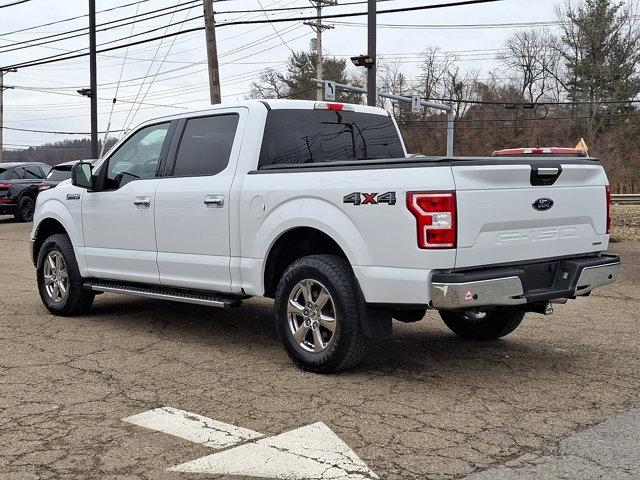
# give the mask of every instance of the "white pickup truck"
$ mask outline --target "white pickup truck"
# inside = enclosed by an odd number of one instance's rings
[[[616,280],[620,258],[605,253],[609,239],[609,193],[606,175],[597,159],[576,157],[537,157],[453,158],[408,156],[396,123],[386,110],[366,106],[306,101],[268,100],[242,102],[150,121],[137,127],[97,163],[80,162],[74,168],[71,180],[39,195],[31,238],[40,296],[47,309],[55,315],[77,315],[88,311],[96,293],[109,292],[232,308],[253,295],[274,298],[276,329],[291,359],[303,369],[324,373],[347,369],[362,357],[368,340],[391,334],[393,318],[406,323],[423,319],[426,309],[437,309],[449,329],[466,339],[493,340],[514,331],[527,312],[552,313],[551,303],[588,295],[595,288]]]

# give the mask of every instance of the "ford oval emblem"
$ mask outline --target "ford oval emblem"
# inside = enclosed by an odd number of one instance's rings
[[[536,210],[541,211],[545,211],[550,209],[554,206],[554,202],[552,199],[544,197],[545,198],[539,198],[534,201],[532,205],[532,207]]]

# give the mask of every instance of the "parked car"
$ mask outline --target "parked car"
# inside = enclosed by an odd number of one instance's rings
[[[47,190],[56,186],[61,182],[70,179],[73,166],[81,160],[74,160],[76,161],[65,162],[52,167],[44,180],[37,184],[31,185],[24,191],[30,193],[28,194],[36,200],[38,195],[41,191]],[[84,160],[88,162],[93,160]]]
[[[0,215],[14,215],[17,221],[27,222],[32,221],[36,197],[29,187],[41,183],[48,173],[51,167],[43,163],[34,162],[22,163],[0,163]]]
[[[289,356],[303,369],[324,373],[346,369],[361,359],[369,340],[392,334],[392,318],[408,323],[422,319],[428,309],[438,310],[447,327],[463,338],[491,341],[515,331],[527,312],[552,314],[552,303],[583,296],[617,278],[620,258],[605,253],[609,240],[609,193],[607,177],[598,159],[571,156],[483,158],[409,157],[392,115],[380,108],[311,101],[270,100],[242,102],[150,121],[134,129],[95,165],[82,162],[73,167],[72,181],[40,193],[31,238],[39,292],[45,307],[55,315],[81,315],[89,309],[97,292],[112,292],[229,308],[254,295],[275,298],[275,326]]]

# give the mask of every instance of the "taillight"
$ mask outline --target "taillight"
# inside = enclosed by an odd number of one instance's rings
[[[0,183],[0,189],[9,189],[11,186],[11,184],[7,183]]]
[[[408,192],[407,197],[407,207],[416,219],[417,227],[417,237],[418,247],[424,249],[443,249],[456,247],[456,199],[455,192]]]
[[[611,226],[611,193],[610,186],[607,185],[605,188],[606,190],[606,208],[607,212],[606,225],[606,234],[610,234]]]

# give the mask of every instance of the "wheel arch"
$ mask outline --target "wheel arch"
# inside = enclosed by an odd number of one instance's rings
[[[252,232],[241,239],[242,264],[241,268],[242,282],[244,291],[251,295],[273,295],[272,279],[279,280],[280,269],[274,273],[271,269],[273,263],[268,261],[277,247],[293,237],[305,233],[322,240],[311,242],[315,248],[308,248],[303,252],[308,255],[326,253],[338,255],[347,259],[351,266],[366,265],[371,262],[371,252],[356,223],[343,211],[335,205],[323,198],[305,196],[288,199],[272,209],[267,210],[267,215],[258,224],[247,229]],[[290,246],[296,249],[299,242],[291,242]]]
[[[316,228],[307,226],[299,226],[284,231],[276,238],[269,249],[264,263],[263,276],[264,295],[270,298],[274,297],[278,282],[287,267],[300,258],[310,255],[327,254],[336,255],[349,261],[349,257],[339,243],[326,233]]]
[[[37,263],[38,254],[45,240],[52,235],[57,234],[62,234],[69,235],[68,231],[58,219],[52,217],[48,217],[41,220],[34,229],[32,255],[32,261],[35,266]]]

